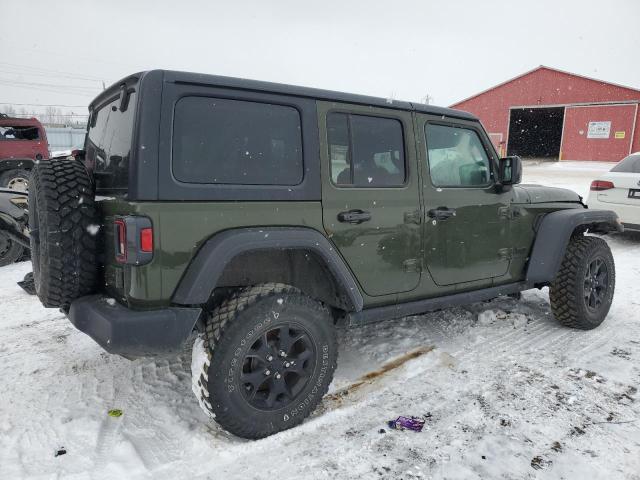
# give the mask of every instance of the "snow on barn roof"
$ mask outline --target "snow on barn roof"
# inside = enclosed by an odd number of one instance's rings
[[[461,100],[451,104],[449,108],[455,108],[459,105],[472,99],[489,92],[509,83],[538,71],[542,70],[546,70],[559,73],[570,76],[584,79],[602,84],[605,84],[633,91],[640,93],[640,89],[635,88],[607,81],[602,80],[587,76],[565,71],[563,70],[550,67],[543,65],[537,67],[502,82],[486,89]]]

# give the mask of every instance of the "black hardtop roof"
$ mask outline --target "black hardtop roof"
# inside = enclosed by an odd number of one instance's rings
[[[132,79],[141,78],[145,76],[160,73],[165,82],[191,84],[222,87],[236,89],[266,92],[330,101],[350,103],[417,112],[469,120],[479,120],[476,116],[464,111],[423,104],[341,92],[269,82],[248,79],[197,73],[166,70],[153,70],[134,74],[114,84],[92,101],[91,106],[95,105],[110,92],[119,89],[121,85]]]

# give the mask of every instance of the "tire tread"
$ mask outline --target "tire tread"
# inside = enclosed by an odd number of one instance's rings
[[[574,235],[570,240],[559,270],[554,280],[550,286],[549,293],[551,309],[554,316],[562,325],[572,328],[587,330],[597,326],[587,320],[582,313],[584,310],[583,299],[575,293],[581,291],[583,281],[579,274],[580,269],[591,253],[595,250],[604,248],[609,251],[607,243],[602,239],[594,236]],[[615,271],[609,272],[611,287],[615,288]]]
[[[59,307],[67,310],[72,300],[94,292],[97,281],[97,252],[98,242],[96,236],[88,231],[90,226],[99,224],[96,210],[93,184],[83,165],[74,160],[41,161],[34,169],[30,181],[30,219],[36,207],[40,228],[40,243],[46,242],[47,254],[45,258],[31,258],[35,262],[39,262],[39,277],[36,281],[38,296],[45,307]]]
[[[241,312],[270,295],[299,295],[300,301],[304,303],[306,308],[320,310],[329,317],[329,312],[323,304],[301,293],[297,288],[282,283],[266,283],[240,289],[232,294],[213,310],[206,324],[204,332],[204,345],[207,355],[207,360],[197,373],[198,378],[193,378],[197,386],[198,400],[206,415],[222,424],[224,428],[243,438],[256,439],[263,438],[273,433],[259,428],[256,424],[249,427],[244,423],[234,420],[230,415],[222,419],[214,412],[209,392],[208,373],[213,352],[225,333]],[[320,393],[319,398],[325,395],[333,375],[333,369],[327,381],[325,390]],[[333,334],[331,349],[337,351],[337,340]],[[292,422],[291,426],[295,426],[298,422]],[[301,417],[300,422],[305,419]]]

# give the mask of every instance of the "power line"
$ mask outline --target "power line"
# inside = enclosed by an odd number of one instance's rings
[[[45,92],[61,94],[77,96],[88,98],[94,98],[99,92],[93,94],[89,93],[83,93],[67,91],[63,91],[59,89],[53,89],[49,88],[37,87],[25,85],[14,85],[0,82],[0,84],[3,84],[14,87],[41,91]]]
[[[71,80],[82,82],[86,84],[94,83],[99,84],[103,81],[95,79],[86,79],[86,78],[69,75],[63,75],[51,73],[27,72],[21,72],[17,71],[5,70],[0,64],[0,68],[3,68],[0,72],[2,74],[15,76],[19,78],[30,77],[43,77],[48,79]]]
[[[14,117],[21,117],[42,116],[67,117],[78,118],[88,118],[89,115],[85,114],[73,114],[55,113],[49,114],[51,113],[43,113],[34,112],[30,113],[12,113],[11,115]]]
[[[63,75],[73,78],[95,81],[103,81],[103,79],[96,77],[84,75],[80,75],[75,73],[58,70],[44,68],[25,65],[15,64],[7,62],[0,62],[0,65],[27,70],[26,74],[40,75],[45,74],[51,74],[51,73]]]
[[[50,107],[54,107],[77,108],[87,108],[89,105],[75,105],[53,104],[48,104],[26,103],[20,103],[4,102],[0,102],[0,105],[24,106],[31,106]]]
[[[7,84],[14,84],[14,86],[24,85],[40,87],[55,88],[95,91],[98,88],[92,87],[78,86],[47,83],[33,82],[19,81],[11,79],[0,78],[0,82]]]

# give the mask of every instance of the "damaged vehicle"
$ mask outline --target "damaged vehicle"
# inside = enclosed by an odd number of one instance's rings
[[[30,173],[36,163],[49,157],[47,138],[44,128],[36,118],[14,118],[4,114],[0,114],[0,267],[11,264],[27,255],[29,250],[29,240],[26,234],[27,225],[26,204],[26,195]]]
[[[41,123],[35,118],[12,118],[5,114],[0,114],[0,188],[22,191],[27,191],[29,174],[33,167],[38,161],[49,158],[48,144],[45,130]]]
[[[27,202],[27,193],[8,189],[0,189],[0,267],[11,264],[24,256],[28,251],[30,243],[28,231]]]
[[[359,325],[490,299],[548,285],[553,316],[564,326],[581,329],[595,329],[606,319],[615,290],[615,266],[607,242],[595,235],[623,229],[615,212],[588,209],[576,192],[521,183],[522,166],[519,157],[500,158],[478,119],[469,113],[426,105],[249,80],[180,72],[155,70],[131,75],[101,93],[92,103],[84,150],[73,159],[37,164],[29,188],[29,223],[35,287],[43,306],[64,310],[72,323],[109,352],[130,358],[180,352],[194,331],[198,333],[193,349],[193,389],[204,412],[230,432],[243,438],[261,438],[300,424],[318,405],[330,384],[337,361],[336,325]]]

